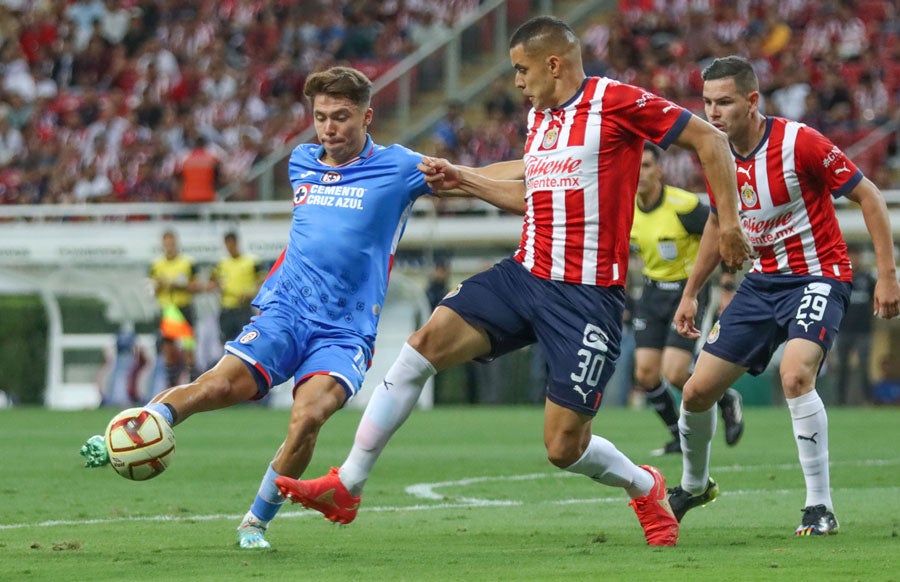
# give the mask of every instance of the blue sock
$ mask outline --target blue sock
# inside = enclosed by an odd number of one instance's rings
[[[172,408],[168,405],[160,402],[150,403],[143,407],[158,413],[162,415],[169,424],[170,426],[174,426],[174,417]]]
[[[270,464],[262,480],[256,497],[250,509],[251,512],[260,520],[266,522],[271,521],[277,513],[285,500],[280,494],[275,484],[275,480],[279,475]]]

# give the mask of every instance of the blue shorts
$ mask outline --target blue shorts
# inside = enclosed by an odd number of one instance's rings
[[[469,323],[485,330],[490,338],[492,348],[487,360],[537,342],[545,352],[548,364],[548,398],[554,403],[582,414],[594,416],[600,404],[604,388],[613,373],[620,350],[621,326],[625,295],[622,287],[599,287],[546,280],[534,276],[513,259],[507,258],[485,271],[467,279],[440,303],[453,310]]]
[[[259,389],[256,399],[264,397],[272,387],[292,379],[295,385],[314,375],[323,374],[332,376],[343,385],[348,400],[358,393],[362,385],[365,373],[371,363],[373,342],[350,330],[330,326],[306,319],[296,313],[296,309],[276,302],[270,302],[263,313],[255,317],[245,326],[237,339],[227,342],[225,346],[226,352],[239,357],[254,373]]]
[[[824,277],[788,275],[764,275],[753,273],[747,275],[739,287],[736,294],[710,332],[703,350],[732,363],[748,368],[751,375],[758,375],[764,371],[778,346],[790,339],[801,338],[817,343],[826,354],[833,343],[849,301],[851,284]]]

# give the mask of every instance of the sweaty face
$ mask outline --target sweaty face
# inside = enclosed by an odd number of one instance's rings
[[[560,104],[556,102],[554,93],[555,87],[554,78],[550,72],[546,58],[526,54],[524,47],[520,44],[510,49],[510,58],[515,71],[515,85],[530,102],[536,110],[551,108]]]
[[[741,94],[736,87],[733,77],[715,80],[704,81],[703,96],[705,113],[708,121],[717,128],[721,130],[733,141],[747,131],[756,108],[755,102],[751,102],[750,95]]]
[[[371,108],[362,109],[348,98],[319,94],[314,97],[313,104],[314,124],[318,138],[325,150],[324,162],[338,165],[348,162],[360,154],[365,144],[367,128],[371,121],[373,113]]]

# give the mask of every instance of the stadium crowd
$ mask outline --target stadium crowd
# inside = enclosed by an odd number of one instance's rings
[[[891,119],[900,121],[895,106],[900,98],[900,22],[897,18],[899,3],[894,0],[693,0],[658,2],[649,0],[619,0],[619,9],[608,21],[591,26],[584,34],[586,58],[592,72],[642,86],[684,105],[703,115],[701,70],[715,58],[737,53],[751,60],[759,76],[766,113],[797,119],[827,134],[840,148],[848,147]],[[853,157],[866,174],[883,188],[896,186],[897,176],[891,176],[886,161],[889,155],[896,155],[896,133],[886,133],[871,148]],[[698,192],[705,189],[687,154],[669,157],[665,174],[670,177],[686,176],[678,185]]]
[[[178,201],[180,163],[201,140],[218,159],[221,183],[241,183],[254,162],[285,145],[311,122],[301,94],[306,74],[340,62],[351,63],[375,76],[476,8],[478,0],[431,2],[424,0],[256,0],[252,2],[195,0],[0,0],[0,203],[72,203],[88,201]],[[702,113],[700,70],[714,57],[739,53],[751,59],[760,75],[766,111],[807,122],[845,148],[890,121],[899,121],[895,106],[900,98],[900,24],[897,0],[619,0],[619,9],[595,21],[583,34],[587,71],[642,86]],[[523,107],[505,77],[490,90],[476,124],[462,103],[452,103],[435,133],[433,153],[473,166],[520,156],[524,124]],[[865,172],[884,189],[900,184],[889,158],[897,159],[897,132],[881,131],[869,148],[854,157]],[[666,156],[665,171],[675,185],[699,192],[705,189],[694,158],[685,151]],[[253,199],[249,184],[231,199]]]
[[[0,13],[0,203],[42,204],[93,201],[178,201],[177,182],[180,162],[202,137],[218,158],[222,182],[241,181],[255,161],[286,144],[310,122],[301,94],[306,74],[342,62],[382,70],[475,8],[478,0],[456,0],[437,3],[420,0],[375,1],[371,0],[256,0],[251,2],[195,0],[1,0]]]

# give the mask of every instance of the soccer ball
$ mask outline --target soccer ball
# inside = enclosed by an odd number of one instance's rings
[[[130,480],[141,481],[153,478],[162,473],[171,462],[174,455],[175,440],[173,429],[159,413],[143,408],[130,408],[119,413],[111,420],[105,431],[105,439],[111,466],[122,476]]]

